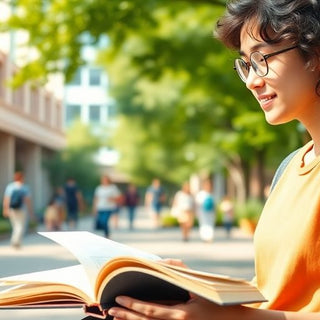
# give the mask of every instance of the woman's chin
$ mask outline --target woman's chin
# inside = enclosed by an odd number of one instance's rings
[[[271,125],[278,125],[290,122],[291,120],[286,119],[282,117],[276,116],[273,114],[269,113],[265,113],[265,118],[267,123]]]

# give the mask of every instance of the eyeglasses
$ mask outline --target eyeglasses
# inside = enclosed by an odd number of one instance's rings
[[[271,57],[288,51],[298,47],[297,45],[294,46],[290,47],[279,51],[264,55],[261,52],[257,51],[251,53],[250,56],[249,61],[251,62],[247,62],[240,58],[235,59],[234,68],[237,72],[242,81],[246,83],[249,74],[250,68],[251,66],[258,77],[263,77],[267,75],[269,70],[267,59]]]

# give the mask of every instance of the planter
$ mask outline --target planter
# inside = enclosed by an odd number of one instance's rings
[[[239,221],[239,225],[241,230],[245,233],[251,235],[253,235],[255,231],[257,225],[257,221],[246,218],[241,218]]]
[[[165,228],[175,227],[179,226],[179,224],[176,217],[174,217],[169,214],[163,214],[161,218],[161,226]]]

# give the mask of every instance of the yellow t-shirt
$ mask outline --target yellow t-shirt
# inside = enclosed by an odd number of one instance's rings
[[[254,241],[255,249],[256,281],[257,285],[268,301],[260,305],[261,308],[292,311],[320,312],[320,155],[306,166],[304,162],[304,156],[314,146],[312,141],[307,144],[294,156],[271,193],[267,201],[256,230]]]

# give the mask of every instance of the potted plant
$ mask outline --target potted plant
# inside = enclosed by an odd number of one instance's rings
[[[252,235],[254,232],[260,216],[261,212],[263,208],[263,203],[260,201],[256,199],[250,199],[245,203],[236,205],[236,217],[238,221],[239,226],[245,233],[250,234]]]

